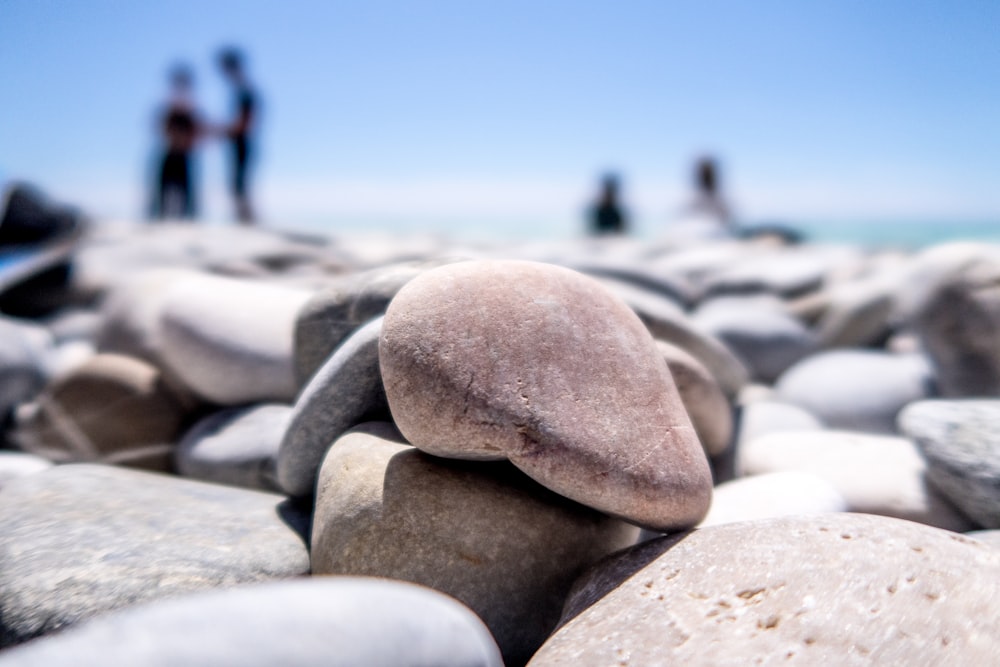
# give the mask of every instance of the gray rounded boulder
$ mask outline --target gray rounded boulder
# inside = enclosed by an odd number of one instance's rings
[[[154,667],[239,665],[243,667],[312,667],[316,665],[339,667],[503,667],[499,652],[483,623],[465,607],[438,592],[401,582],[361,578],[338,577],[263,584],[181,597],[106,616],[60,634],[0,654],[0,665],[27,667]]]
[[[927,464],[927,476],[955,505],[984,528],[995,529],[1000,528],[1000,400],[976,400],[922,401],[907,406],[899,416],[900,428],[916,442]]]
[[[333,444],[325,458],[318,483],[311,547],[313,573],[378,576],[415,582],[449,594],[473,609],[492,631],[509,665],[523,664],[553,630],[574,577],[599,559],[636,542],[638,529],[549,492],[506,462],[469,462],[432,457],[404,443],[391,423],[368,423],[350,431]]]
[[[309,519],[282,496],[102,465],[65,464],[9,482],[0,494],[0,646],[8,646],[137,603],[212,588],[298,576],[309,573],[309,557],[303,537]]]
[[[696,664],[723,665],[775,664],[993,665],[1000,648],[996,600],[1000,593],[1000,551],[954,533],[889,518],[849,514],[832,514],[812,517],[794,517],[717,526],[646,543],[607,560],[578,581],[567,604],[562,626],[533,657],[531,667]]]
[[[369,321],[382,315],[391,300],[403,285],[430,268],[439,265],[441,261],[398,263],[340,277],[324,288],[316,292],[303,306],[297,315],[294,328],[294,363],[298,385],[304,386],[330,355],[357,329]]]
[[[896,419],[899,412],[908,403],[928,397],[933,393],[933,373],[928,361],[922,354],[893,354],[874,350],[842,349],[822,352],[802,360],[783,374],[776,384],[776,395],[779,399],[806,409],[832,428],[891,434],[896,432]]]
[[[379,348],[380,366],[392,417],[409,442],[434,455],[479,460],[509,460],[539,483],[571,499],[653,530],[669,531],[696,524],[708,509],[712,474],[669,371],[644,325],[625,304],[589,277],[556,266],[522,261],[469,261],[445,266],[426,272],[403,287],[388,307]]]
[[[254,489],[273,491],[279,490],[276,478],[276,461],[279,448],[291,417],[292,407],[280,404],[263,404],[255,406],[224,409],[202,419],[187,432],[175,451],[175,467],[180,474],[190,478]]]
[[[278,452],[277,465],[278,481],[284,491],[294,496],[307,496],[313,493],[317,474],[327,448],[343,433],[362,422],[387,418],[388,408],[379,368],[378,348],[383,319],[379,317],[353,332],[322,365],[299,395]]]
[[[932,292],[915,317],[915,326],[924,346],[935,365],[942,395],[951,397],[1000,395],[1000,264],[994,251],[993,256],[973,261],[947,279],[943,280]]]
[[[311,295],[310,291],[267,283],[225,278],[208,275],[196,275],[173,283],[163,297],[160,319],[163,359],[168,368],[197,396],[220,405],[237,405],[259,402],[292,402],[299,391],[293,368],[293,338],[295,321],[298,311]]]

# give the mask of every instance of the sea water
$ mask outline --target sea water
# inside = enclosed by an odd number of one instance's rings
[[[789,225],[803,234],[805,240],[819,242],[849,242],[874,247],[894,247],[915,249],[948,241],[965,240],[1000,242],[1000,218],[993,220],[919,220],[847,221],[825,220],[803,221]]]

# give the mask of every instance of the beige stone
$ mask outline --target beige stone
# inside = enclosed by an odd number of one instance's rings
[[[733,415],[730,403],[709,371],[696,359],[680,347],[661,341],[657,341],[657,346],[668,366],[686,409],[701,443],[707,455],[713,457],[720,455],[730,446],[733,434]]]
[[[833,514],[724,525],[645,543],[603,563],[576,582],[560,628],[533,657],[532,667],[635,665],[983,665],[995,663],[1000,647],[998,600],[1000,593],[1000,551],[960,535],[900,520],[865,515]]]
[[[163,380],[159,371],[144,361],[122,355],[98,354],[53,384],[36,401],[21,406],[15,416],[14,440],[21,448],[56,462],[107,462],[154,470],[170,470],[173,448],[186,418],[185,407]]]
[[[320,473],[312,534],[312,570],[314,574],[369,575],[409,581],[445,592],[467,605],[482,618],[495,637],[508,665],[523,664],[554,628],[568,590],[577,575],[605,555],[636,542],[638,529],[549,492],[506,462],[469,462],[435,458],[405,444],[391,424],[372,422],[348,432],[330,447]]]
[[[626,305],[592,279],[558,266],[518,261],[471,261],[435,268],[403,286],[387,310],[379,350],[381,370],[392,417],[409,442],[431,454],[457,458],[510,461],[541,484],[569,498],[651,529],[669,531],[696,524],[703,516],[710,500],[711,478],[708,464],[669,372],[646,328]]]

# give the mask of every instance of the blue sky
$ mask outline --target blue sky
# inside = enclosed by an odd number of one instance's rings
[[[328,225],[333,230],[361,227],[574,231],[602,170],[621,171],[628,207],[646,232],[666,223],[686,199],[690,160],[706,151],[723,158],[725,188],[746,220],[1000,219],[1000,2],[988,1],[673,2],[666,0],[607,2],[530,1],[168,2],[0,0],[0,167],[7,175],[32,179],[56,196],[78,202],[99,217],[134,218],[142,213],[153,150],[153,110],[165,93],[164,73],[179,59],[196,67],[198,104],[208,117],[222,121],[229,111],[228,93],[214,66],[214,53],[222,44],[239,44],[249,53],[251,77],[263,96],[262,157],[256,178],[261,213],[274,226]],[[222,147],[207,144],[199,155],[205,217],[228,218]]]

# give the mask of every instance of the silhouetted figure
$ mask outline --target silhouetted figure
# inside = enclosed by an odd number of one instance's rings
[[[253,156],[253,133],[258,107],[257,97],[246,76],[244,60],[242,55],[237,49],[227,48],[219,54],[219,64],[223,74],[232,85],[234,96],[234,116],[232,122],[224,129],[231,145],[231,188],[236,208],[237,219],[243,224],[253,224],[254,218],[249,195],[248,172]]]
[[[156,189],[151,208],[151,217],[156,218],[195,218],[196,206],[192,180],[192,151],[201,131],[201,126],[191,98],[192,74],[186,66],[176,66],[170,74],[170,96],[159,121],[159,129],[163,143],[163,153],[160,161]]]
[[[685,215],[706,218],[715,223],[724,231],[735,232],[736,228],[730,208],[721,195],[717,165],[714,158],[705,156],[696,161],[694,173],[695,199],[685,212]]]
[[[610,174],[603,177],[599,198],[590,211],[590,219],[592,232],[596,235],[625,234],[627,226],[627,218],[619,203],[619,182],[616,175]]]

